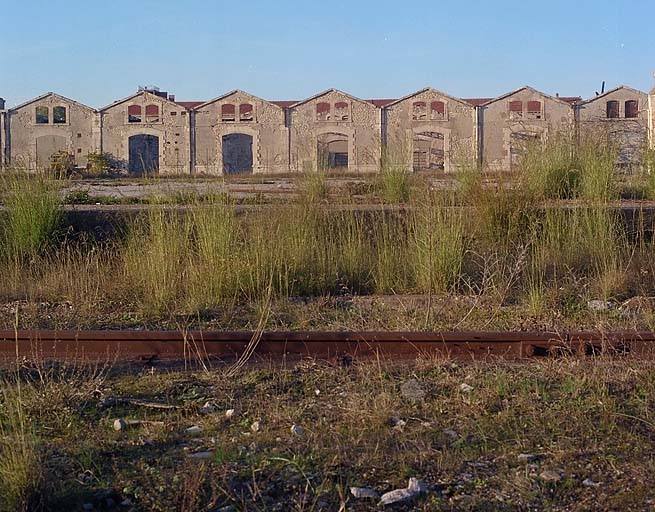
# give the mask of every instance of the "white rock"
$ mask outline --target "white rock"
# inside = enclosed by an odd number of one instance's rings
[[[233,409],[228,409],[227,411],[226,409],[225,416],[228,420],[229,419],[233,417],[235,413],[235,410]]]
[[[304,430],[302,426],[297,424],[295,424],[291,426],[291,433],[292,433],[298,436],[302,436],[304,434]]]
[[[600,300],[589,300],[587,304],[588,309],[598,312],[608,311],[609,310],[614,309],[614,303],[610,301]]]
[[[185,431],[188,435],[189,434],[195,435],[201,433],[203,429],[199,426],[197,425],[193,425],[193,426],[186,428]]]
[[[587,479],[583,480],[582,485],[585,487],[592,488],[596,488],[600,487],[601,483],[599,482],[595,482],[591,479],[589,478],[585,478]]]
[[[531,462],[538,459],[539,458],[538,456],[533,454],[522,453],[517,456],[517,457],[520,461],[529,462]]]
[[[408,487],[404,489],[398,489],[390,491],[382,495],[380,500],[377,506],[384,506],[399,503],[406,502],[425,492],[425,485],[414,477],[409,479]]]
[[[462,383],[459,388],[461,392],[468,393],[472,392],[474,388],[466,383]]]
[[[444,431],[443,429],[443,434],[452,439],[456,439],[459,437],[456,431],[452,429],[445,429]]]
[[[252,423],[250,428],[252,432],[259,432],[261,427],[259,421],[256,421]]]
[[[357,487],[350,487],[350,491],[353,496],[358,499],[367,498],[371,498],[376,499],[379,497],[379,493],[373,489]]]
[[[128,428],[128,424],[124,419],[120,418],[114,420],[113,425],[114,430],[119,431],[124,431]]]
[[[402,384],[400,388],[401,393],[403,397],[407,400],[414,402],[419,402],[423,400],[425,396],[425,392],[419,382],[415,379],[410,379]]]
[[[320,395],[320,391],[319,389],[315,389],[314,392],[315,395],[318,396]]]

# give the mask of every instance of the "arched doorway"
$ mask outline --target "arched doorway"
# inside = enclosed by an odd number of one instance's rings
[[[415,172],[420,171],[441,171],[445,169],[445,147],[444,134],[437,132],[422,132],[414,134],[413,145],[413,169]]]
[[[159,137],[153,135],[141,134],[129,137],[129,155],[128,170],[132,173],[140,175],[159,171]]]
[[[242,173],[252,172],[253,168],[253,136],[241,133],[235,133],[222,136],[223,173],[227,174]]]
[[[62,152],[67,150],[66,137],[54,135],[47,135],[36,138],[36,168],[50,168],[51,164],[51,158],[55,153]]]
[[[317,165],[318,169],[347,169],[349,165],[349,146],[348,135],[341,133],[324,133],[317,136]]]

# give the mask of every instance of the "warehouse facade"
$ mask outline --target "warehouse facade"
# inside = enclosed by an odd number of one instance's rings
[[[452,172],[462,163],[475,163],[490,171],[514,171],[526,144],[560,134],[580,138],[601,136],[619,147],[618,167],[629,171],[640,165],[644,148],[654,146],[655,108],[655,88],[649,94],[622,86],[585,101],[578,97],[553,97],[526,86],[495,98],[461,99],[429,87],[397,99],[364,100],[333,88],[301,101],[268,101],[237,89],[209,101],[182,102],[156,88],[141,88],[134,94],[97,110],[51,92],[7,110],[0,97],[0,165],[33,170],[51,168],[54,155],[66,154],[76,167],[86,167],[88,154],[105,154],[112,167],[134,175],[149,173],[222,175],[238,173],[280,174],[319,169],[367,173],[378,171],[382,161],[414,172]]]

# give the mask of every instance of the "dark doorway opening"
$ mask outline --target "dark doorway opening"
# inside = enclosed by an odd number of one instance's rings
[[[159,171],[159,136],[141,134],[133,136],[129,138],[129,159],[128,168],[131,173],[138,175],[153,173]]]
[[[319,169],[347,169],[349,165],[348,154],[349,154],[348,141],[348,136],[340,133],[326,133],[318,136],[317,143],[317,165]]]
[[[415,172],[426,171],[442,171],[445,167],[445,147],[444,134],[437,132],[423,132],[414,134],[413,146],[413,169]]]
[[[236,133],[223,136],[222,141],[223,169],[224,173],[228,174],[253,172],[253,137],[246,134]]]

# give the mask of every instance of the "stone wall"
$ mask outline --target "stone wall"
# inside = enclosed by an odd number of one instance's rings
[[[477,128],[476,111],[474,106],[456,98],[452,97],[433,89],[428,88],[418,93],[397,101],[386,106],[383,117],[383,131],[386,135],[387,156],[390,163],[403,165],[409,170],[441,170],[448,172],[455,170],[459,162],[476,161]]]
[[[157,148],[158,171],[162,174],[187,174],[191,172],[191,158],[190,115],[187,109],[171,101],[146,91],[142,91],[130,97],[115,103],[101,110],[102,122],[102,151],[110,155],[116,166],[128,170],[131,166],[134,174],[140,174],[142,165],[135,161],[135,146],[148,136],[149,142],[144,143],[146,148]],[[130,159],[130,137],[142,137],[132,139],[132,163]],[[140,121],[136,113],[140,107]],[[154,160],[148,157],[148,162]],[[133,113],[130,117],[130,108]]]
[[[315,169],[324,165],[329,158],[324,161],[320,156],[319,145],[324,144],[329,148],[325,151],[335,153],[330,148],[331,143],[340,155],[347,152],[347,166],[343,165],[344,159],[339,159],[339,169],[346,171],[373,172],[378,171],[381,145],[381,127],[380,110],[373,104],[358,99],[333,89],[290,107],[290,140],[291,158],[290,167],[293,172]]]
[[[98,120],[95,110],[50,92],[43,96],[8,111],[6,120],[9,136],[9,159],[13,165],[31,170],[44,169],[49,168],[51,155],[60,150],[73,155],[76,167],[86,167],[88,154],[100,150],[100,132]]]
[[[557,133],[572,135],[574,124],[574,111],[572,105],[556,98],[548,96],[529,87],[525,87],[483,105],[478,109],[480,136],[480,152],[483,165],[492,171],[514,170],[523,148],[533,140],[542,140]],[[540,103],[540,111],[535,107]]]
[[[213,174],[235,171],[247,171],[243,164],[248,157],[243,155],[251,153],[251,171],[255,173],[283,173],[289,171],[289,145],[288,130],[285,124],[285,112],[279,106],[241,91],[233,92],[194,108],[195,144],[195,172]],[[227,144],[237,133],[247,136],[241,138],[241,145],[250,144],[250,153],[245,146],[239,150],[239,162],[234,162],[234,155],[227,150]],[[228,158],[225,162],[224,155]]]
[[[629,170],[641,162],[642,153],[647,144],[648,136],[648,94],[626,87],[620,87],[587,101],[583,102],[576,106],[576,114],[579,133],[581,139],[590,139],[596,142],[606,141],[610,144],[616,145],[619,155],[617,163],[620,167]]]

